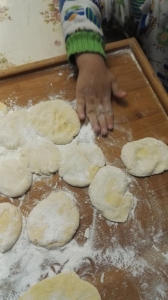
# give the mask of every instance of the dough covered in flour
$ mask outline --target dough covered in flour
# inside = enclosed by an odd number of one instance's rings
[[[1,203],[0,206],[0,252],[5,252],[10,249],[11,249],[19,237],[21,233],[22,227],[22,216],[19,209],[13,205],[9,203]]]
[[[27,168],[29,168],[31,172],[40,175],[50,175],[55,172],[58,171],[59,165],[60,156],[60,152],[57,146],[51,142],[39,137],[39,138],[36,139],[27,143],[21,150],[20,157],[21,161],[25,164]]]
[[[8,113],[5,117],[0,120],[0,146],[4,147],[8,149],[14,150],[25,145],[28,141],[33,139],[37,136],[37,132],[36,131],[33,127],[32,125],[33,117],[29,112],[22,110],[18,110],[20,111],[15,111],[11,113]]]
[[[66,144],[72,141],[73,137],[77,135],[80,129],[80,124],[78,116],[75,110],[69,104],[62,100],[52,100],[50,101],[42,102],[30,108],[30,112],[34,115],[34,125],[39,135],[51,141],[56,144]]]
[[[125,174],[118,168],[111,166],[107,165],[99,170],[91,183],[89,187],[89,194],[91,202],[95,208],[97,208],[103,215],[107,219],[111,221],[118,222],[126,222],[129,213],[133,206],[133,198],[132,194],[128,190],[128,180]]]
[[[76,144],[78,143],[73,143],[64,147],[61,153],[61,158],[59,172],[59,176],[63,177],[64,181],[74,186],[83,187],[89,185],[92,180],[99,169],[105,165],[105,158],[101,150],[98,146],[93,143],[84,143]]]
[[[56,193],[50,194],[46,199],[41,201],[31,212],[28,217],[27,228],[29,239],[36,245],[44,247],[50,249],[62,246],[69,242],[75,233],[79,225],[79,213],[77,208],[74,202],[70,198],[67,194],[62,191]]]
[[[121,158],[129,173],[133,175],[141,177],[146,176],[148,176],[161,173],[165,170],[168,170],[168,146],[161,141],[154,138],[148,137],[136,141],[130,142],[124,145],[121,152]]]
[[[18,299],[21,300],[74,300],[102,300],[98,291],[93,285],[88,282],[81,279],[79,277],[76,273],[72,272],[67,272],[69,273],[64,273],[54,276],[55,277],[45,279],[38,283],[33,286]]]
[[[7,107],[4,103],[0,102],[0,118],[5,116],[8,112],[8,108]]]
[[[25,166],[22,162],[17,159],[13,158],[6,160],[0,162],[0,193],[1,193],[9,197],[17,197],[23,195],[30,187],[32,183],[32,174]]]

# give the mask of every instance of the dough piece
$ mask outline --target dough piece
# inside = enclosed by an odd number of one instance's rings
[[[19,159],[19,152],[20,154],[19,150],[8,150],[4,147],[0,147],[0,165],[2,161],[11,159],[12,158]]]
[[[18,110],[20,111],[15,111],[6,115],[5,117],[0,120],[0,146],[5,147],[12,150],[17,149],[24,146],[28,141],[33,139],[37,136],[37,132],[35,130],[32,126],[33,117],[29,112],[22,110]]]
[[[34,140],[27,143],[21,150],[20,158],[26,166],[27,167],[29,168],[31,172],[40,175],[50,175],[55,172],[58,171],[59,165],[60,156],[60,152],[56,145],[51,142],[46,140],[42,138],[39,138]]]
[[[45,279],[38,283],[33,286],[18,299],[21,300],[74,300],[102,300],[98,291],[93,285],[88,282],[81,279],[79,277],[76,273],[72,272],[67,272],[69,273],[64,273],[54,276],[55,277]]]
[[[30,187],[32,183],[32,174],[25,166],[22,162],[16,159],[12,158],[11,159],[5,160],[0,163],[0,193],[1,193],[9,197],[17,197],[23,195]]]
[[[118,222],[126,222],[129,213],[133,206],[133,199],[132,195],[128,191],[128,181],[126,175],[118,168],[111,166],[107,165],[98,171],[89,188],[89,194],[91,202],[93,206],[100,210],[104,217],[111,221]]]
[[[30,240],[36,245],[44,247],[50,249],[62,246],[69,242],[75,233],[79,225],[79,213],[74,202],[63,192],[61,191],[56,193],[51,194],[44,200],[39,203],[31,212],[28,218],[27,227],[28,235]]]
[[[130,142],[124,145],[121,152],[121,158],[129,173],[133,175],[142,177],[144,176],[148,176],[161,173],[165,170],[168,170],[168,146],[161,141],[154,138],[148,137],[136,141]]]
[[[0,251],[1,253],[5,252],[10,249],[11,249],[18,239],[21,233],[22,227],[22,216],[19,209],[13,205],[9,203],[1,203],[0,206]]]
[[[63,177],[64,181],[74,186],[83,187],[89,185],[92,180],[99,169],[99,168],[104,166],[105,164],[105,158],[100,148],[96,145],[92,143],[81,143],[77,145],[76,143],[72,143],[64,148],[63,149],[61,153],[61,159],[60,163],[59,176]]]
[[[30,112],[34,115],[35,119],[34,121],[34,125],[39,135],[51,141],[56,144],[66,144],[72,141],[73,137],[77,135],[80,129],[80,124],[78,116],[75,110],[67,103],[62,100],[54,100],[50,101],[42,102],[30,108]]]
[[[0,102],[0,117],[4,117],[8,112],[8,108],[7,107],[4,103]]]

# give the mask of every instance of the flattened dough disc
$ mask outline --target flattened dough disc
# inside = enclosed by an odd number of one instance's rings
[[[8,108],[4,103],[0,102],[0,117],[4,117],[8,112]]]
[[[19,237],[22,229],[22,216],[19,209],[15,206],[9,203],[1,203],[0,206],[0,252],[5,252],[11,248],[15,243]]]
[[[63,273],[48,279],[45,279],[31,287],[30,289],[19,298],[19,300],[75,300],[101,300],[100,294],[96,288],[88,282],[81,279],[74,272],[70,272],[68,273]]]
[[[32,124],[33,118],[33,117],[29,112],[22,110],[18,110],[6,115],[5,117],[0,120],[0,146],[5,147],[8,149],[15,150],[25,145],[28,141],[33,139],[37,137],[37,133]]]
[[[59,176],[63,177],[64,181],[74,186],[83,187],[89,185],[99,168],[104,166],[105,162],[105,158],[101,150],[98,146],[93,143],[82,143],[78,144],[74,143],[70,143],[72,144],[66,146],[62,151],[61,154],[61,158],[59,172]]]
[[[79,225],[79,213],[77,208],[74,202],[67,195],[67,194],[62,191],[56,193],[50,194],[46,199],[41,201],[31,212],[28,217],[27,228],[29,238],[34,244],[45,247],[50,249],[62,246],[71,240],[77,229]]]
[[[130,142],[124,145],[121,152],[121,158],[129,173],[135,176],[140,176],[140,177],[153,175],[156,174],[162,173],[163,171],[168,170],[168,146],[161,141],[154,138],[149,137],[135,141]]]
[[[132,195],[128,191],[128,181],[126,175],[118,168],[111,166],[107,165],[99,170],[91,183],[89,187],[89,194],[91,202],[93,206],[100,210],[104,217],[111,221],[120,222],[126,222],[129,213],[133,206],[133,199]]]
[[[23,195],[30,187],[32,183],[32,174],[19,159],[12,158],[11,159],[5,160],[0,163],[0,193],[1,193],[9,197],[17,197]]]
[[[51,142],[40,137],[38,137],[38,138],[34,140],[27,143],[21,150],[20,157],[21,161],[25,164],[27,168],[29,168],[31,172],[40,175],[50,175],[55,172],[58,171],[60,158],[60,152],[57,146]]]
[[[52,100],[50,101],[42,102],[31,107],[30,111],[34,116],[34,125],[39,135],[51,141],[56,144],[66,144],[72,141],[73,137],[77,135],[80,129],[80,124],[78,116],[75,110],[69,104],[62,100]]]

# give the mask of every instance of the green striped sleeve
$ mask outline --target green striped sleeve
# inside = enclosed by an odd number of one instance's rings
[[[102,38],[99,34],[89,31],[81,31],[74,33],[69,36],[66,41],[66,48],[68,56],[68,58],[71,62],[73,59],[73,55],[86,52],[95,53],[97,53],[105,57],[105,49],[104,51],[105,43]]]

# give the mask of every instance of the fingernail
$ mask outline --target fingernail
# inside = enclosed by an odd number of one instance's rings
[[[108,130],[113,130],[113,126],[112,125],[108,125]]]
[[[96,134],[99,134],[100,132],[100,127],[97,125],[95,125],[93,129]]]
[[[119,90],[118,93],[121,97],[123,97],[127,95],[127,92],[122,90]]]
[[[85,119],[85,115],[83,113],[79,115],[79,117],[82,121],[83,120]]]
[[[106,129],[102,129],[101,133],[103,136],[107,135],[107,130]]]

